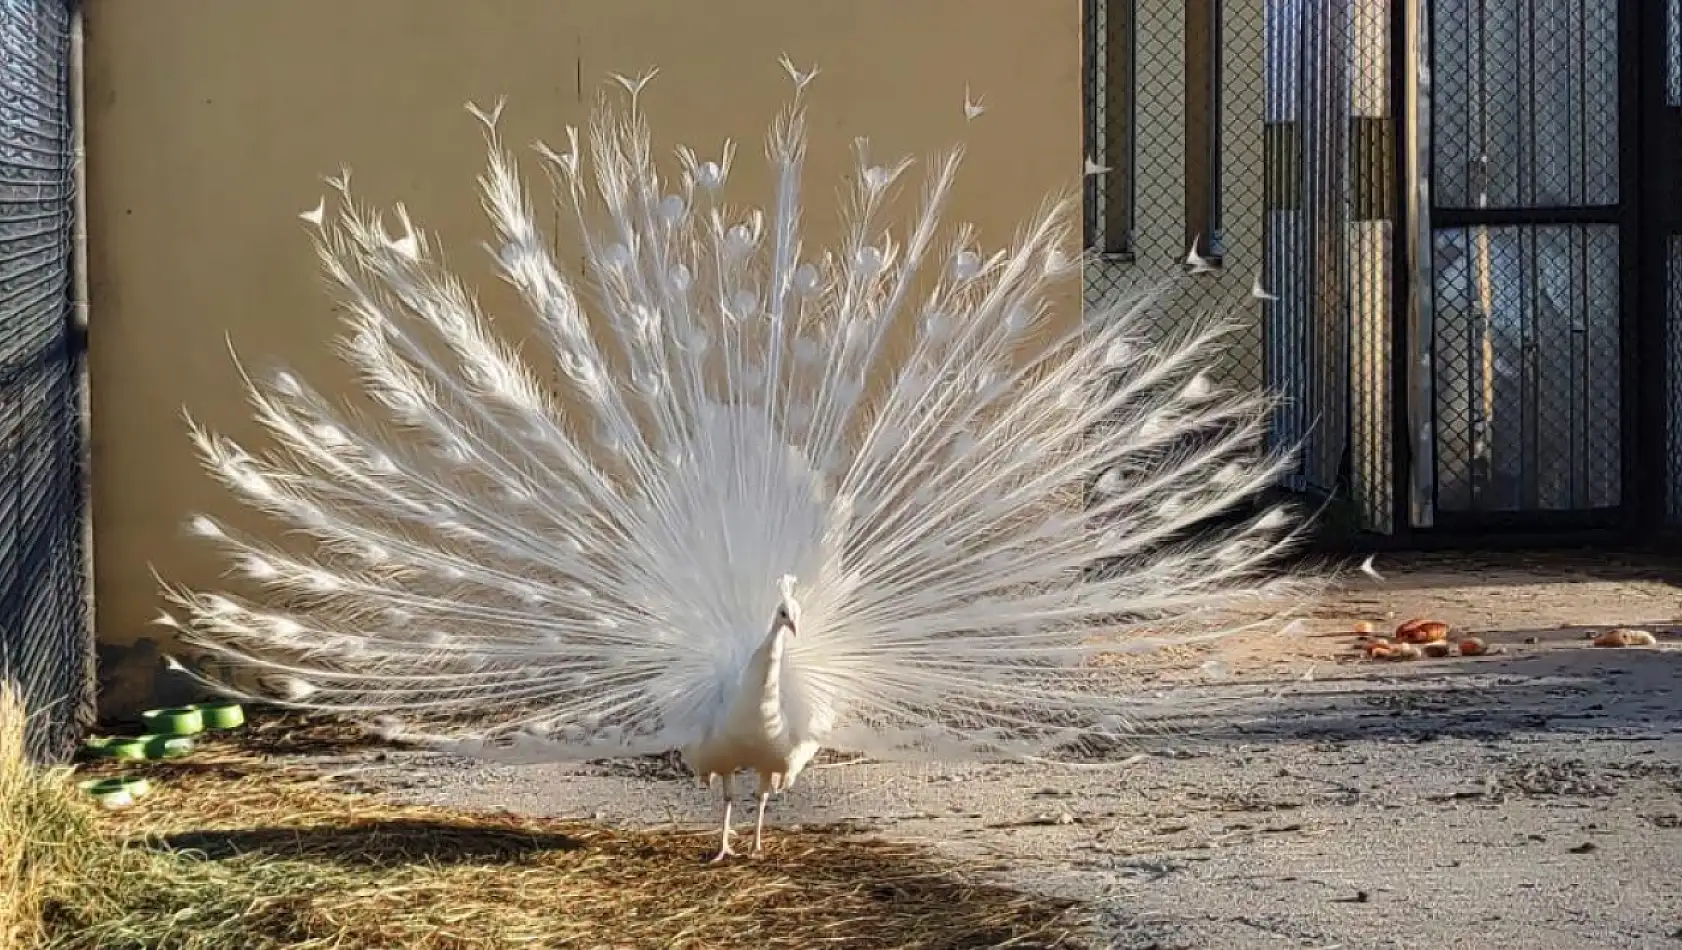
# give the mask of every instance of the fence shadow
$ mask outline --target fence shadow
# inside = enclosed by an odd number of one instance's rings
[[[1424,591],[1442,587],[1489,586],[1507,587],[1580,582],[1650,582],[1682,587],[1682,557],[1643,551],[1611,551],[1583,548],[1516,551],[1484,551],[1464,550],[1382,553],[1375,556],[1375,567],[1385,578],[1380,586],[1355,571],[1362,559],[1343,555],[1334,560],[1345,569],[1351,591],[1393,592],[1415,590]]]
[[[1277,697],[1246,703],[1223,723],[1212,719],[1193,729],[1200,742],[1257,744],[1359,740],[1424,741],[1445,738],[1496,739],[1523,733],[1580,734],[1587,738],[1650,738],[1672,734],[1682,741],[1682,650],[1642,648],[1600,649],[1587,646],[1573,627],[1544,631],[1513,630],[1490,635],[1492,643],[1522,643],[1531,636],[1541,642],[1503,655],[1377,665],[1357,663],[1322,672],[1313,682],[1293,684]],[[1576,640],[1579,645],[1549,645],[1553,639]]]
[[[193,852],[209,860],[222,860],[243,855],[257,855],[285,859],[305,859],[363,868],[385,868],[418,863],[454,865],[516,862],[541,852],[577,850],[585,845],[579,838],[557,833],[508,829],[458,822],[404,818],[389,818],[306,827],[268,826],[223,830],[186,831],[158,837],[150,845],[167,850]]]

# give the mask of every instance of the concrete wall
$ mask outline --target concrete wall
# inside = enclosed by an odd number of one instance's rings
[[[348,163],[360,198],[383,205],[403,200],[475,283],[492,311],[508,302],[480,262],[477,241],[487,234],[473,180],[483,164],[482,141],[462,104],[508,96],[503,128],[511,144],[543,137],[560,143],[566,123],[581,123],[608,73],[663,69],[645,99],[659,140],[712,151],[728,135],[744,145],[732,181],[738,199],[765,194],[759,142],[790,88],[775,60],[780,53],[824,69],[812,90],[811,241],[822,242],[834,232],[832,201],[854,137],[868,134],[884,156],[926,152],[964,137],[971,149],[953,214],[977,224],[984,242],[1002,242],[1048,191],[1078,185],[1081,154],[1080,0],[715,0],[686,4],[668,0],[285,0],[88,0],[86,7],[95,571],[105,711],[118,714],[170,696],[158,673],[157,589],[151,571],[191,585],[213,583],[222,570],[211,549],[184,538],[179,526],[193,510],[229,515],[230,499],[199,470],[187,440],[181,411],[239,439],[254,439],[228,341],[251,363],[287,362],[319,384],[346,379],[329,350],[337,326],[297,213],[316,204],[323,176]],[[987,116],[966,128],[961,109],[966,83],[987,101]]]

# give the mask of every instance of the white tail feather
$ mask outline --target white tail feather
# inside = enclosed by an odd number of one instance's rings
[[[1084,736],[1123,734],[1149,697],[1118,697],[1094,655],[1208,641],[1261,623],[1238,609],[1290,603],[1291,588],[1267,571],[1301,527],[1281,508],[1232,526],[1210,527],[1285,471],[1286,454],[1260,450],[1269,400],[1221,389],[1208,376],[1227,326],[1210,317],[1154,343],[1141,330],[1159,295],[1143,294],[1059,335],[1044,325],[1050,294],[1080,263],[1067,255],[1069,202],[1051,202],[1005,249],[981,250],[969,229],[943,227],[959,152],[936,157],[908,229],[888,229],[890,192],[910,163],[875,164],[863,143],[841,243],[818,253],[801,240],[806,73],[784,61],[797,93],[768,140],[775,192],[768,208],[743,212],[722,203],[735,151],[678,150],[678,174],[663,176],[635,100],[651,76],[621,80],[631,105],[600,110],[583,141],[569,128],[566,151],[537,150],[583,241],[585,273],[563,273],[496,127],[501,108],[472,111],[485,126],[491,161],[479,184],[495,234],[491,257],[541,326],[551,366],[532,366],[493,332],[468,290],[438,264],[430,240],[399,207],[395,231],[351,199],[347,175],[334,183],[340,200],[303,214],[349,312],[343,353],[386,418],[380,424],[338,406],[290,373],[249,382],[256,415],[282,451],[260,455],[194,425],[191,433],[210,470],[243,501],[316,540],[303,554],[197,516],[191,531],[229,549],[239,574],[269,592],[260,601],[171,588],[183,635],[256,693],[305,707],[387,716],[451,719],[453,736],[550,758],[683,749],[718,735],[755,669],[780,661],[781,722],[800,740],[887,757],[971,758],[1043,752]],[[799,633],[766,654],[766,621],[798,595]]]

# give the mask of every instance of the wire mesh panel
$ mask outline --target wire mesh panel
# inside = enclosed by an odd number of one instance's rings
[[[1432,56],[1435,72],[1433,148],[1433,199],[1441,208],[1561,208],[1615,205],[1619,199],[1619,138],[1618,0],[1486,0],[1474,3],[1433,3]]]
[[[70,14],[64,0],[0,0],[0,677],[20,685],[30,712],[30,751],[46,759],[71,752],[92,708],[91,646],[86,619],[80,426],[81,349],[71,323],[72,144],[69,96]]]
[[[1621,255],[1618,0],[1486,0],[1478,3],[1435,3],[1430,30],[1434,81],[1432,146],[1433,239],[1435,506],[1444,514],[1608,509],[1621,504]]]
[[[1085,273],[1086,300],[1095,310],[1137,288],[1155,287],[1189,270],[1187,259],[1193,252],[1208,263],[1193,279],[1182,281],[1160,309],[1159,334],[1171,334],[1189,315],[1214,307],[1233,314],[1242,326],[1218,371],[1223,383],[1254,389],[1262,384],[1260,302],[1249,293],[1262,265],[1263,0],[1086,0],[1087,149],[1095,167],[1086,184],[1087,242],[1103,258]]]
[[[1266,281],[1276,298],[1268,307],[1266,364],[1268,382],[1289,397],[1276,420],[1276,435],[1283,440],[1306,439],[1306,457],[1295,486],[1327,492],[1343,487],[1362,527],[1383,532],[1391,529],[1393,463],[1390,448],[1390,383],[1395,153],[1391,101],[1390,0],[1277,0],[1269,6],[1267,51],[1268,205]]]
[[[1615,506],[1619,499],[1619,237],[1613,225],[1444,229],[1434,235],[1438,476],[1436,502],[1440,511],[1582,510]]]
[[[1134,286],[1154,286],[1189,267],[1195,274],[1160,311],[1163,335],[1201,308],[1235,310],[1242,325],[1220,370],[1225,383],[1270,389],[1285,399],[1271,427],[1277,443],[1304,442],[1300,465],[1286,487],[1347,496],[1359,527],[1390,530],[1392,463],[1389,447],[1390,230],[1393,226],[1394,133],[1389,108],[1389,0],[1087,0],[1087,142],[1095,173],[1086,180],[1087,244],[1103,256],[1086,274],[1086,299],[1095,309]]]
[[[1666,411],[1666,521],[1672,526],[1682,525],[1682,190],[1672,181],[1667,183],[1666,206],[1662,212],[1666,221],[1666,285],[1665,318],[1667,404]],[[1657,119],[1668,134],[1664,166],[1674,169],[1682,158],[1682,92],[1682,0],[1665,0],[1663,58],[1665,94],[1663,106]]]
[[[1392,0],[1356,0],[1351,6],[1347,26],[1347,168],[1341,220],[1347,268],[1344,278],[1350,338],[1348,344],[1350,493],[1364,527],[1386,533],[1393,530],[1394,497],[1393,418],[1392,339],[1396,306],[1393,252],[1397,222],[1397,122],[1391,108],[1396,51],[1392,50]]]

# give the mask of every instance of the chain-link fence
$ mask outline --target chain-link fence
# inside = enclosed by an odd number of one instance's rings
[[[1157,284],[1176,273],[1197,272],[1161,310],[1162,332],[1201,308],[1222,308],[1242,324],[1221,371],[1227,384],[1269,388],[1284,398],[1271,430],[1278,443],[1303,443],[1302,462],[1286,486],[1343,499],[1351,528],[1389,531],[1392,506],[1390,395],[1391,246],[1395,215],[1394,125],[1390,112],[1391,0],[1086,0],[1086,67],[1089,174],[1086,187],[1086,241],[1102,257],[1086,274],[1086,300],[1094,309],[1132,287]]]
[[[1622,481],[1622,269],[1626,248],[1620,175],[1622,102],[1620,0],[1583,0],[1568,4],[1437,4],[1430,29],[1435,118],[1432,139],[1436,508],[1443,513],[1613,509],[1620,504]]]
[[[31,715],[28,733],[32,754],[55,759],[72,751],[93,710],[92,646],[87,618],[81,425],[82,345],[72,309],[73,149],[70,95],[71,15],[66,0],[0,0],[0,677],[19,684]]]

